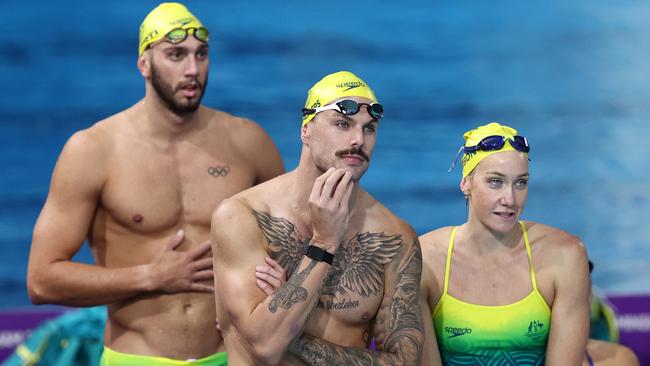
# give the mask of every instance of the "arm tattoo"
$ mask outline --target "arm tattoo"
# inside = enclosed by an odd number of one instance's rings
[[[391,294],[386,294],[378,312],[375,329],[377,337],[379,352],[363,348],[343,347],[303,334],[290,344],[289,351],[307,364],[316,365],[332,365],[336,364],[349,365],[415,365],[419,364],[423,346],[424,332],[418,301],[419,282],[422,268],[422,258],[419,244],[416,239],[397,267],[394,281],[395,285]]]
[[[284,309],[289,309],[296,303],[305,301],[308,296],[308,290],[301,286],[305,279],[316,265],[318,261],[312,260],[309,264],[303,271],[298,273],[293,276],[280,288],[275,292],[268,306],[269,310],[273,313],[277,312],[278,306]]]
[[[388,316],[388,327],[391,331],[387,333],[384,343],[384,348],[401,355],[403,360],[415,363],[420,359],[423,344],[424,332],[418,301],[419,286],[422,267],[422,257],[419,243],[416,239],[408,254],[398,268],[396,284],[391,303],[387,304],[388,308],[379,312]]]
[[[422,264],[422,258],[417,237],[406,251],[401,236],[367,232],[357,234],[339,247],[332,267],[319,293],[329,297],[350,292],[365,298],[372,296],[381,296],[385,282],[392,284],[389,288],[390,293],[385,293],[376,317],[375,332],[380,350],[385,352],[378,352],[363,348],[344,347],[303,334],[292,342],[288,350],[307,364],[321,365],[412,364],[419,362],[424,334],[418,301],[418,293]],[[311,239],[298,233],[294,224],[285,218],[275,217],[260,211],[253,211],[260,229],[267,238],[270,255],[286,269],[289,279],[272,297],[268,307],[273,314],[278,308],[289,309],[296,303],[306,301],[309,292],[301,285],[317,263],[313,260],[302,272],[296,273]],[[391,268],[399,258],[400,261],[390,281],[386,281],[385,270]]]
[[[383,290],[384,266],[392,260],[403,244],[402,235],[387,235],[383,233],[377,233],[365,232],[356,234],[346,242],[342,243],[335,256],[333,265],[321,289],[321,294],[333,297],[337,294],[345,294],[349,292],[365,297],[381,295]],[[300,235],[292,222],[284,218],[271,216],[267,213],[253,210],[257,223],[267,240],[270,256],[286,269],[287,277],[290,278],[300,263],[311,241],[311,237]]]
[[[255,215],[258,225],[266,238],[268,243],[268,249],[272,258],[278,262],[286,271],[287,278],[290,278],[297,269],[309,245],[311,238],[302,236],[296,229],[294,224],[284,218],[271,216],[267,213],[253,210],[253,214]]]
[[[309,365],[321,365],[325,366],[334,365],[374,365],[377,358],[378,352],[363,348],[343,347],[303,334],[292,342],[289,346],[289,351],[305,363]]]

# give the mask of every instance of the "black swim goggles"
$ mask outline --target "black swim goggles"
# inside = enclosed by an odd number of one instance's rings
[[[491,135],[493,136],[488,136],[481,140],[477,145],[473,146],[463,146],[464,153],[471,153],[479,150],[486,151],[493,151],[502,149],[506,141],[509,141],[510,145],[516,150],[521,152],[528,153],[530,149],[528,142],[526,138],[518,135],[511,138],[506,137],[497,135]]]
[[[448,171],[451,172],[454,168],[461,153],[470,154],[480,150],[481,151],[496,151],[502,149],[504,146],[507,140],[515,150],[526,153],[527,153],[531,150],[526,137],[517,135],[510,138],[498,135],[492,135],[484,138],[475,146],[461,146],[454,161]]]
[[[376,119],[381,119],[383,116],[383,106],[378,103],[359,103],[354,100],[348,99],[344,99],[332,104],[316,108],[303,108],[302,112],[304,116],[321,112],[327,110],[334,110],[344,115],[352,115],[356,114],[360,111],[361,107],[365,105],[370,116]]]
[[[197,28],[193,27],[187,28],[182,28],[178,27],[180,28],[175,28],[168,32],[164,37],[166,41],[173,44],[177,44],[182,42],[187,39],[189,33],[191,32],[196,39],[202,42],[208,42],[209,38],[209,32],[206,28],[202,27]]]

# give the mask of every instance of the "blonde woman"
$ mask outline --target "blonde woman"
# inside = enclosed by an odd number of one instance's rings
[[[464,133],[465,143],[461,148],[463,171],[460,187],[467,201],[468,212],[467,221],[459,226],[439,228],[420,237],[423,256],[423,269],[420,293],[424,319],[433,322],[435,330],[427,332],[425,350],[436,353],[438,347],[444,365],[498,364],[503,365],[580,365],[584,357],[589,328],[589,300],[590,282],[586,251],[579,238],[558,229],[538,223],[520,220],[527,199],[529,174],[529,141],[512,128],[496,123],[490,123]]]

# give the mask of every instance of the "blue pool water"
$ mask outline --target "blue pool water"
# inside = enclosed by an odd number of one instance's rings
[[[646,155],[650,146],[648,120],[650,109],[650,3],[641,0],[548,2],[498,1],[335,1],[321,2],[253,0],[225,2],[187,1],[188,6],[211,29],[211,73],[205,104],[258,121],[278,143],[288,169],[295,167],[299,152],[299,114],[308,88],[324,74],[343,69],[354,71],[371,84],[387,110],[372,165],[363,182],[368,191],[422,233],[439,226],[464,222],[466,206],[458,189],[459,172],[445,173],[461,141],[462,133],[477,124],[495,120],[509,123],[528,136],[532,146],[530,195],[524,218],[556,226],[581,236],[595,264],[594,283],[608,293],[650,293],[650,176]],[[136,68],[137,30],[141,20],[156,2],[118,0],[107,3],[72,0],[64,3],[31,1],[3,3],[0,46],[0,166],[4,167],[0,182],[0,308],[26,306],[25,272],[33,225],[46,196],[51,171],[63,143],[74,132],[133,104],[144,94],[143,82]],[[89,261],[87,248],[77,258]]]

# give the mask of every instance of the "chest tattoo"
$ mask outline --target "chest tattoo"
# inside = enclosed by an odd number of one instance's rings
[[[383,233],[364,232],[355,234],[349,240],[342,242],[335,254],[333,265],[321,289],[321,295],[328,296],[330,300],[319,302],[318,306],[328,309],[348,309],[358,307],[358,296],[365,298],[381,295],[384,287],[384,265],[389,262],[397,253],[402,244],[402,235],[387,235]],[[284,218],[270,216],[267,212],[253,211],[261,230],[268,241],[271,257],[280,263],[287,273],[287,278],[291,277],[300,263],[309,245],[311,237],[306,237],[297,232],[294,224]],[[337,300],[331,299],[338,294],[355,296],[347,299]]]

